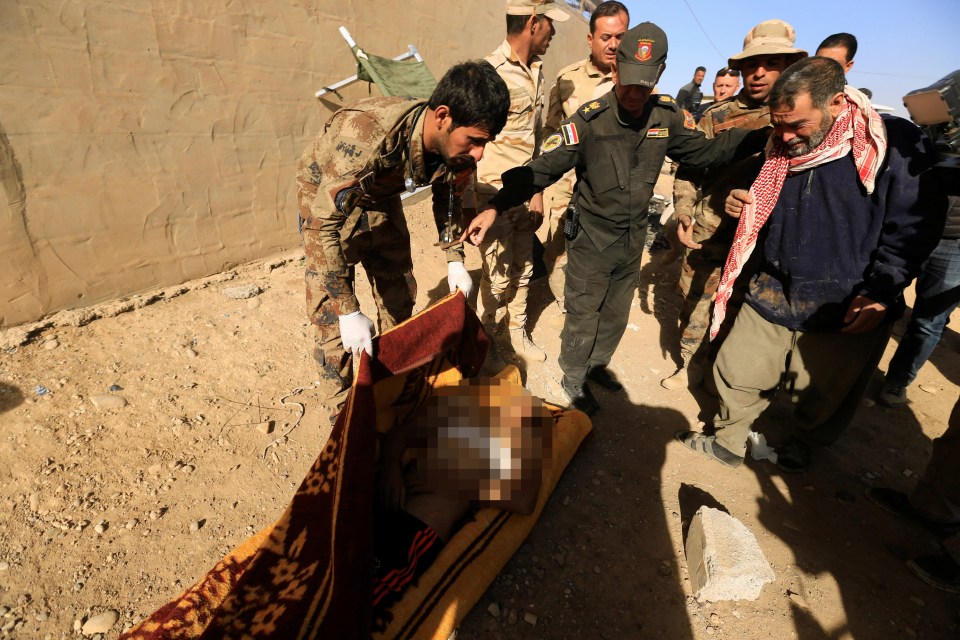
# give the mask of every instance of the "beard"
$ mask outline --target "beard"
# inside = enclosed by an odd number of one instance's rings
[[[786,144],[786,151],[787,155],[793,158],[799,157],[807,154],[820,145],[824,140],[830,131],[836,119],[830,117],[829,113],[824,112],[820,127],[808,137],[804,138],[799,137],[795,138]]]
[[[472,170],[476,168],[476,161],[470,154],[466,153],[452,155],[449,150],[450,142],[450,133],[453,128],[452,123],[446,131],[441,131],[438,140],[438,151],[444,164],[455,174],[468,169]]]

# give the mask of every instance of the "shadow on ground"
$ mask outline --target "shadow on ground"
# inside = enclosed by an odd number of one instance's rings
[[[622,395],[596,391],[604,407],[594,418],[594,431],[569,466],[531,535],[460,627],[459,639],[532,637],[545,638],[692,638],[677,558],[669,528],[680,526],[679,514],[666,518],[660,478],[666,448],[675,432],[688,424],[683,415],[671,409],[633,405]],[[495,618],[487,611],[491,603],[497,603],[504,617],[510,609],[533,612],[538,618],[534,627],[520,620],[511,626],[509,618]]]

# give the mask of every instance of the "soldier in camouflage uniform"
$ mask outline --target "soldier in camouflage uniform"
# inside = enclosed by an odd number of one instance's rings
[[[529,161],[538,154],[541,139],[545,103],[541,60],[555,31],[553,21],[566,21],[570,17],[551,0],[507,0],[507,36],[504,42],[486,58],[506,83],[510,92],[510,110],[504,130],[488,147],[477,168],[476,209],[486,209],[488,200],[501,186],[500,176],[503,171]],[[526,327],[528,287],[533,270],[532,254],[534,233],[543,218],[543,197],[541,192],[528,201],[505,212],[480,247],[482,270],[479,292],[480,317],[489,333],[494,334],[501,319],[497,317],[501,306],[505,306],[510,345],[516,354],[528,359],[543,361],[546,355],[530,340]]]
[[[708,351],[716,352],[725,332],[711,345],[705,338],[710,322],[711,306],[738,222],[724,213],[724,201],[732,188],[747,188],[754,177],[750,161],[746,160],[734,165],[700,172],[680,165],[674,185],[674,217],[678,224],[678,234],[686,249],[678,284],[685,301],[679,317],[683,328],[680,344],[682,367],[671,376],[661,381],[662,387],[673,390],[700,385],[709,360]],[[729,59],[729,67],[743,72],[744,88],[736,96],[716,103],[705,110],[698,125],[708,138],[713,138],[733,129],[759,129],[771,125],[767,97],[781,71],[807,53],[794,47],[795,33],[790,25],[777,19],[758,24],[746,35],[743,51]],[[729,329],[739,306],[731,300],[723,328]]]
[[[302,157],[297,177],[299,214],[306,258],[306,297],[308,314],[315,333],[313,355],[335,416],[352,381],[350,352],[371,351],[373,323],[362,314],[353,287],[355,264],[362,264],[371,282],[381,332],[410,317],[416,296],[408,232],[399,194],[430,183],[433,191],[433,213],[441,240],[459,234],[461,195],[487,142],[504,126],[509,100],[508,89],[490,66],[481,60],[457,64],[443,77],[429,101],[392,97],[366,98],[336,112]],[[449,287],[469,291],[473,285],[463,263],[462,244],[446,248]],[[452,208],[453,228],[448,228]]]
[[[590,32],[587,37],[591,54],[585,59],[574,63],[560,70],[550,95],[545,131],[552,133],[558,131],[562,121],[572,116],[580,106],[607,93],[613,86],[612,69],[616,59],[616,51],[622,37],[629,26],[629,13],[625,5],[615,0],[609,0],[598,5],[590,17]],[[565,243],[562,231],[567,207],[572,197],[576,174],[571,170],[559,181],[546,190],[545,201],[548,205],[548,217],[539,234],[545,249],[544,257],[550,291],[562,307],[564,282],[563,268],[566,263]]]
[[[625,330],[637,284],[647,225],[647,207],[666,155],[698,167],[720,165],[763,148],[767,135],[740,131],[710,141],[697,129],[691,113],[681,110],[671,96],[650,96],[666,64],[667,38],[661,29],[648,21],[627,31],[618,47],[613,91],[580,107],[574,115],[561,124],[560,131],[545,140],[542,154],[527,165],[503,173],[503,188],[488,202],[492,208],[479,212],[462,236],[475,244],[483,242],[485,234],[499,215],[576,169],[576,204],[580,228],[567,235],[568,260],[565,284],[565,315],[558,363],[564,374],[562,386],[573,406],[589,414],[600,408],[587,383],[587,378],[615,392],[624,388],[607,367]]]

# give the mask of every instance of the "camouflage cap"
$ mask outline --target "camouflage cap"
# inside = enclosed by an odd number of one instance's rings
[[[666,35],[660,27],[650,22],[644,22],[632,28],[625,33],[617,50],[617,74],[621,85],[639,85],[652,88],[656,85],[659,75],[665,66],[668,48]]]
[[[794,47],[795,37],[795,31],[791,25],[782,20],[772,19],[761,23],[752,28],[747,34],[744,39],[743,51],[729,58],[728,63],[730,68],[739,70],[742,61],[753,56],[782,54],[803,57],[807,55],[806,51]]]
[[[506,11],[507,15],[545,15],[558,23],[568,20],[570,14],[560,8],[558,4],[553,0],[507,0]]]

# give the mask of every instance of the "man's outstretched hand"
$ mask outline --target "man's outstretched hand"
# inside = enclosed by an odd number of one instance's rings
[[[478,247],[483,240],[487,231],[496,219],[497,211],[493,208],[489,208],[482,211],[473,217],[460,239],[461,243],[465,241]]]

